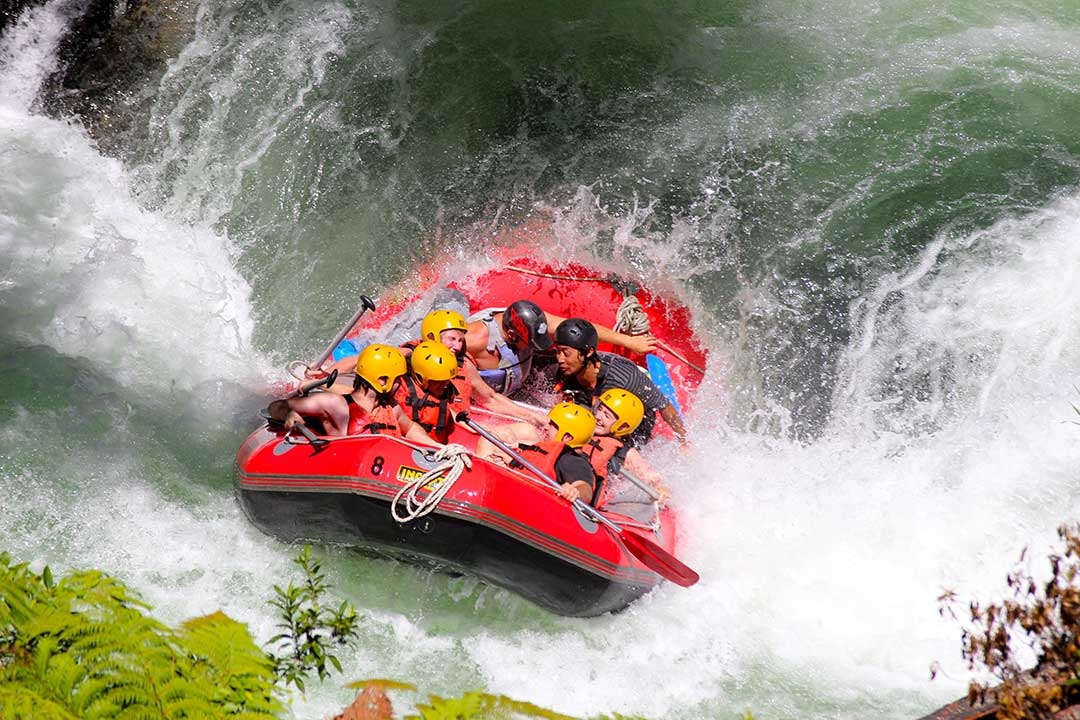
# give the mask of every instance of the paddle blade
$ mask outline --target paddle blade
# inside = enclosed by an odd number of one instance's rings
[[[683,563],[651,540],[627,528],[621,528],[620,536],[628,550],[646,566],[663,577],[683,587],[689,587],[697,583],[700,578],[697,572]]]
[[[663,360],[652,354],[646,356],[647,369],[650,378],[657,387],[668,399],[672,404],[678,413],[681,415],[681,409],[678,402],[673,380],[667,367]]]

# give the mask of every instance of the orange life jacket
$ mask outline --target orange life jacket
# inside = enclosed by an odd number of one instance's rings
[[[565,443],[558,441],[547,441],[532,445],[521,444],[517,449],[518,454],[528,461],[550,479],[556,480],[555,464],[568,447]],[[511,467],[521,467],[520,463],[512,460]]]
[[[377,404],[373,411],[369,412],[360,407],[351,396],[345,396],[349,409],[349,420],[347,430],[347,435],[366,434],[376,434],[397,437],[402,437],[397,418],[395,405]]]
[[[598,508],[605,504],[610,498],[610,486],[608,479],[611,474],[616,473],[625,460],[625,456],[629,449],[622,441],[610,436],[595,436],[581,449],[588,458],[597,476],[597,482],[594,494],[594,506]]]
[[[454,401],[455,413],[467,410],[471,407],[472,386],[467,376],[466,371],[465,364],[470,363],[476,368],[475,359],[470,355],[466,353],[463,358],[459,359],[458,375],[451,381],[457,390],[457,395]]]
[[[533,445],[521,444],[516,452],[551,479],[560,482],[557,477],[556,466],[558,461],[564,454],[571,453],[581,456],[586,457],[580,450],[570,448],[566,443],[559,441],[546,441]],[[581,498],[591,504],[591,500],[595,498],[598,479],[594,477],[593,484],[593,498]],[[516,461],[511,461],[511,467],[523,467]]]
[[[441,396],[437,398],[425,389],[420,388],[419,384],[412,375],[404,375],[393,397],[413,421],[419,424],[437,441],[446,443],[454,425],[455,410],[453,401],[456,396],[457,390],[453,383],[448,384]]]
[[[466,374],[465,363],[471,363],[476,368],[475,359],[469,354],[465,352],[457,356],[458,362],[458,374],[450,381],[458,392],[452,403],[452,417],[462,411],[467,411],[471,406],[472,386]],[[413,351],[423,340],[412,340],[398,346]]]

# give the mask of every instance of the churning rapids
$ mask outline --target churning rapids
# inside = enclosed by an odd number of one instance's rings
[[[36,566],[103,568],[132,585],[167,623],[222,608],[264,641],[274,633],[271,588],[293,576],[295,551],[252,529],[233,499],[232,457],[288,359],[313,356],[351,313],[361,292],[375,297],[431,261],[459,270],[481,266],[497,232],[525,221],[552,223],[551,257],[608,263],[686,301],[712,353],[705,384],[689,422],[693,451],[686,456],[663,444],[649,452],[669,473],[685,531],[679,556],[703,576],[691,590],[665,584],[620,614],[585,620],[557,618],[500,589],[334,548],[319,548],[336,594],[364,610],[361,642],[343,655],[344,680],[395,676],[445,696],[480,687],[578,716],[611,712],[663,718],[877,718],[915,718],[963,693],[969,676],[960,658],[960,626],[939,616],[936,598],[947,588],[963,599],[1001,597],[1006,573],[1026,545],[1033,563],[1080,508],[1077,368],[1080,364],[1080,10],[1052,2],[865,3],[746,0],[722,3],[430,3],[413,0],[194,0],[160,5],[154,37],[134,50],[112,37],[73,74],[67,33],[90,3],[53,0],[12,15],[0,40],[0,548]],[[352,698],[335,680],[293,700],[296,718],[327,718]],[[124,52],[152,61],[124,74]]]

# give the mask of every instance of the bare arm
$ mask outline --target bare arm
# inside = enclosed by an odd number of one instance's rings
[[[267,409],[268,415],[276,421],[284,425],[287,429],[292,427],[297,423],[302,421],[302,417],[289,406],[289,402],[282,399],[271,402]]]
[[[303,422],[305,417],[320,420],[323,424],[328,435],[344,435],[347,429],[348,417],[348,408],[342,396],[333,393],[319,392],[303,397],[299,397],[286,400],[274,400],[267,409],[269,415],[289,428]]]
[[[539,439],[539,434],[534,426],[526,422],[492,428],[490,432],[509,446],[513,446],[523,443],[536,443]],[[511,460],[510,456],[485,438],[481,437],[477,443],[476,456],[488,460],[502,464],[509,465]]]
[[[338,374],[337,380],[329,389],[333,392],[343,395],[348,394],[353,391],[353,386],[357,356],[349,356],[336,361],[324,369],[312,368],[305,372],[305,377],[315,379],[323,378],[329,375],[332,371],[337,370]]]
[[[626,455],[624,466],[627,471],[654,489],[657,494],[657,502],[663,505],[671,495],[671,491],[662,478],[636,448],[631,448]]]
[[[687,433],[680,416],[673,404],[669,403],[660,412],[661,416],[673,431],[680,445],[687,445]]]
[[[559,459],[556,465],[556,478],[560,484],[558,494],[572,503],[579,499],[587,503],[591,502],[594,492],[595,475],[592,467],[584,456],[564,454]]]
[[[398,421],[399,430],[404,438],[415,442],[442,447],[442,444],[432,439],[422,426],[415,422],[404,412],[400,406],[396,406],[395,411]]]
[[[528,421],[535,425],[542,426],[547,423],[547,416],[543,412],[522,407],[507,397],[498,393],[483,381],[474,365],[470,363],[465,365],[466,375],[470,382],[474,398],[477,403],[492,411],[523,419]]]
[[[638,354],[645,354],[654,351],[658,346],[658,340],[651,334],[638,335],[634,336],[618,332],[606,326],[593,322],[600,342],[605,342],[615,346],[624,348]],[[549,330],[553,335],[557,328],[566,318],[545,312]]]
[[[593,492],[593,488],[587,483],[583,481],[577,481],[573,483],[563,483],[558,490],[558,494],[562,497],[571,502],[580,499],[587,503]]]

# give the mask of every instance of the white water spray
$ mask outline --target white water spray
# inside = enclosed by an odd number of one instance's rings
[[[433,692],[454,693],[480,686],[578,715],[617,711],[657,717],[717,717],[745,707],[764,717],[904,717],[962,693],[966,675],[959,663],[959,628],[937,616],[936,596],[946,587],[965,597],[994,597],[1020,547],[1050,541],[1055,525],[1080,511],[1074,479],[1077,459],[1071,374],[1077,360],[1075,256],[1080,202],[1070,198],[964,238],[943,237],[909,267],[881,280],[854,310],[858,335],[847,350],[829,432],[810,446],[736,432],[708,412],[726,402],[715,367],[692,419],[693,454],[684,457],[661,445],[650,456],[671,475],[683,521],[682,556],[704,579],[689,591],[666,585],[619,615],[591,620],[531,619],[516,627],[488,627],[455,605],[461,623],[448,630],[429,619],[437,610],[374,613],[360,648],[345,657],[347,679],[385,675],[414,679]],[[27,344],[45,343],[64,355],[86,357],[121,382],[154,392],[252,373],[250,288],[236,268],[239,254],[210,222],[225,217],[247,166],[265,157],[273,136],[297,119],[334,124],[333,104],[306,115],[309,96],[339,46],[334,24],[354,22],[344,9],[324,6],[313,30],[298,29],[299,75],[266,92],[265,132],[253,133],[221,162],[214,159],[229,137],[229,101],[217,106],[203,134],[185,135],[199,98],[186,95],[159,116],[168,156],[150,176],[181,178],[161,212],[140,205],[125,167],[101,156],[79,128],[28,113],[53,56],[64,4],[51,3],[3,37],[0,180],[0,290],[25,309],[5,331]],[[290,550],[252,531],[222,486],[195,484],[180,501],[167,491],[187,478],[164,450],[141,461],[135,449],[129,458],[74,458],[60,473],[81,483],[78,492],[58,492],[57,479],[0,468],[5,501],[3,545],[36,562],[105,566],[132,581],[171,621],[222,607],[266,638],[274,620],[262,602],[270,584],[288,575]],[[642,242],[633,230],[648,208],[609,226],[625,259],[679,260],[661,268],[684,279],[696,251],[680,227],[667,246]],[[347,693],[329,685],[296,707],[306,716],[328,716]],[[591,240],[574,222],[561,227],[559,251],[573,255]],[[409,573],[386,562],[368,580],[384,592]],[[201,47],[195,44],[164,81],[179,86],[183,69],[198,72]],[[212,88],[227,100],[243,95],[231,68]],[[473,612],[487,603],[519,608],[517,599],[482,590]],[[928,667],[941,660],[945,679],[928,683]],[[467,588],[450,601],[467,605],[473,597]],[[436,594],[448,581],[431,579]],[[174,177],[165,165],[184,166]]]
[[[203,224],[176,221],[166,213],[146,210],[132,193],[130,176],[118,161],[103,157],[79,125],[33,114],[31,108],[44,77],[55,69],[55,50],[72,15],[71,4],[58,1],[28,12],[0,39],[0,88],[4,89],[0,113],[0,142],[6,150],[0,157],[0,205],[4,212],[0,230],[0,287],[24,307],[9,330],[23,342],[46,343],[63,354],[91,358],[125,384],[143,384],[173,391],[218,378],[256,375],[264,369],[250,345],[253,327],[247,283],[234,268],[236,256],[227,239]]]

